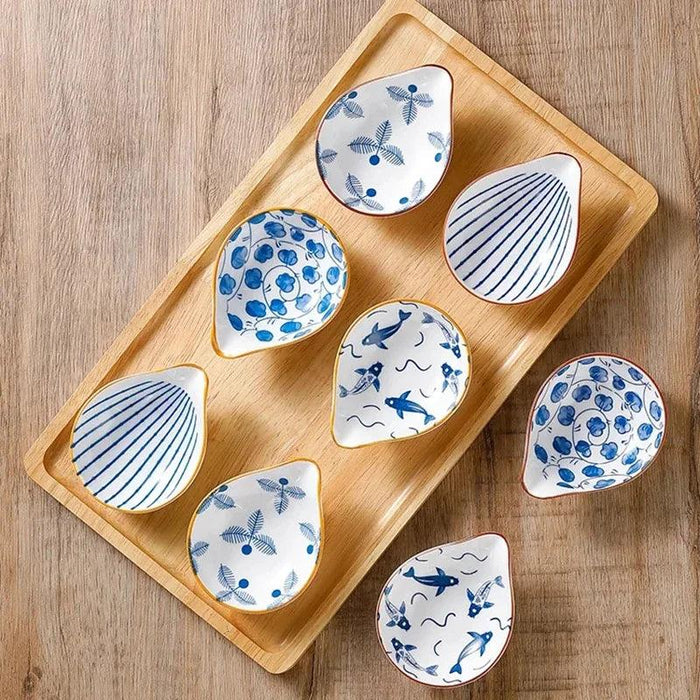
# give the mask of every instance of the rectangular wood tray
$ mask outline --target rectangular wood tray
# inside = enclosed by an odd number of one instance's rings
[[[649,183],[414,0],[389,0],[377,13],[241,183],[27,453],[26,467],[30,477],[167,589],[270,672],[284,672],[296,662],[392,540],[457,461],[533,363],[604,276],[654,212],[658,195]],[[357,315],[378,302],[400,296],[423,298],[447,310],[465,331],[473,352],[474,374],[468,396],[456,414],[440,428],[414,440],[346,451],[332,441],[329,424],[333,362],[342,334]],[[254,470],[301,455],[315,459],[322,469],[325,539],[319,572],[308,590],[287,608],[265,615],[245,616],[210,600],[196,584],[188,563],[185,534],[193,509],[210,488],[242,471]],[[376,219],[349,212],[331,197],[319,180],[314,161],[314,137],[319,118],[336,97],[356,83],[426,63],[445,65],[454,76],[454,155],[441,187],[423,206],[396,218]],[[574,154],[583,165],[580,241],[573,264],[563,281],[541,300],[513,307],[492,306],[465,292],[448,271],[441,250],[442,221],[449,206],[462,187],[482,173],[554,151]],[[235,223],[259,210],[276,206],[299,206],[329,221],[346,243],[352,276],[347,300],[331,325],[302,343],[233,360],[218,358],[210,344],[212,267],[221,242]],[[83,489],[69,458],[69,433],[78,408],[97,387],[117,377],[189,361],[205,367],[210,379],[208,448],[202,469],[190,489],[171,505],[150,515],[128,515],[102,506]]]

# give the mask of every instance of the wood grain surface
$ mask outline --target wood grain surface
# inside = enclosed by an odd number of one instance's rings
[[[400,698],[432,695],[430,691],[403,680],[386,665],[375,639],[373,614],[378,588],[398,563],[421,548],[486,530],[502,530],[513,546],[517,621],[510,647],[496,668],[477,684],[454,692],[459,697],[697,698],[700,685],[699,635],[700,491],[696,416],[699,389],[697,261],[700,214],[700,10],[692,0],[557,2],[425,2],[429,8],[647,177],[660,191],[658,214],[574,319],[530,371],[477,441],[362,582],[301,662],[284,676],[268,675],[27,479],[20,457],[278,131],[380,5],[370,1],[130,2],[2,2],[5,21],[0,32],[0,253],[3,362],[0,377],[0,499],[0,685],[2,697],[73,698]],[[590,350],[607,350],[635,358],[656,377],[668,402],[670,431],[659,460],[642,479],[607,494],[543,502],[526,497],[518,482],[527,412],[538,385],[561,360]]]

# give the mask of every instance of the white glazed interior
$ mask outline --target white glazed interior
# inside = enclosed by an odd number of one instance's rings
[[[235,228],[221,250],[216,268],[213,340],[215,349],[224,357],[236,357],[252,352],[294,342],[322,328],[335,314],[344,297],[347,284],[347,264],[342,244],[333,231],[310,213],[289,209],[278,209],[257,213]]]
[[[403,674],[425,684],[447,687],[469,683],[488,671],[502,654],[509,640],[514,608],[510,577],[508,544],[499,534],[489,533],[461,542],[447,544],[424,551],[405,562],[391,575],[383,588],[377,606],[377,627],[379,640],[387,657]],[[407,649],[411,659],[405,656],[405,646],[415,647]],[[459,661],[460,654],[466,647],[466,655]],[[447,584],[441,591],[440,582]],[[454,667],[459,662],[461,671]]]
[[[443,67],[429,65],[374,80],[354,88],[343,95],[326,112],[319,128],[316,151],[318,168],[322,178],[336,198],[358,212],[379,215],[389,215],[412,208],[428,197],[439,183],[449,162],[451,139],[452,78]]]
[[[646,469],[660,448],[665,428],[666,416],[663,400],[654,382],[642,369],[622,358],[603,354],[585,356],[571,361],[558,368],[541,387],[533,405],[523,472],[523,485],[531,495],[541,498],[599,490],[618,485],[638,476]]]
[[[193,517],[189,537],[190,562],[200,582],[213,597],[231,607],[247,612],[263,612],[277,608],[291,601],[303,590],[315,573],[321,545],[322,519],[320,497],[320,473],[316,464],[307,460],[297,460],[283,465],[239,476],[217,487],[202,502]]]
[[[341,343],[335,371],[333,429],[335,441],[343,447],[354,447],[382,441],[415,436],[438,425],[454,411],[465,394],[470,375],[470,360],[468,348],[461,330],[437,308],[423,302],[401,300],[389,302],[371,309],[354,322]],[[408,391],[405,401],[400,398]]]
[[[202,459],[206,440],[205,409],[207,381],[204,371],[195,366],[183,365],[152,373],[136,375],[118,380],[99,390],[84,406],[75,421],[71,443],[72,456],[79,476],[92,495],[107,505],[134,512],[143,512],[159,508],[173,500],[184,491],[194,477]]]
[[[455,276],[466,289],[488,301],[504,304],[522,303],[537,298],[553,287],[565,273],[572,259],[577,244],[581,171],[578,161],[568,154],[555,153],[488,174],[470,185],[456,198],[447,216],[444,237],[446,259]]]

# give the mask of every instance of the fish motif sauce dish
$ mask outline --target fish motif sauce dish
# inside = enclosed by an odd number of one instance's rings
[[[515,304],[533,300],[550,290],[564,276],[570,265],[577,245],[580,198],[581,166],[575,158],[565,153],[553,153],[542,157],[487,174],[468,186],[455,200],[447,215],[444,231],[444,253],[451,271],[464,288],[486,301],[502,304]]]
[[[465,396],[469,383],[471,367],[470,353],[461,329],[444,312],[425,302],[406,300],[394,300],[369,309],[354,322],[342,341],[336,361],[334,387],[332,425],[333,436],[338,445],[349,448],[416,436],[436,427],[453,414]]]
[[[83,406],[74,423],[71,440],[72,461],[83,484],[93,496],[108,506],[135,513],[152,511],[165,506],[184,492],[194,478],[203,459],[206,443],[206,399],[208,384],[206,373],[195,365],[180,365],[156,372],[135,375],[117,380],[99,389]]]
[[[405,562],[391,575],[382,590],[377,607],[377,630],[379,641],[388,659],[409,678],[431,686],[452,687],[472,682],[486,673],[501,657],[510,639],[514,610],[511,582],[509,549],[505,538],[495,533],[487,533],[464,541],[447,544],[424,551]]]
[[[318,129],[316,145],[316,161],[320,176],[333,196],[346,206],[359,213],[383,216],[392,215],[409,210],[421,203],[436,189],[445,174],[451,155],[452,107],[452,77],[445,68],[435,65],[426,65],[414,69],[376,79],[353,88],[342,96],[327,110]]]
[[[212,331],[212,344],[219,355],[231,358],[272,347],[296,342],[319,330],[332,319],[344,298],[348,277],[348,269],[343,244],[330,227],[310,213],[292,209],[277,209],[258,213],[237,226],[228,237],[220,252],[215,274],[214,303],[214,319]]]
[[[197,508],[190,524],[188,542],[190,563],[197,579],[208,593],[221,603],[245,612],[263,612],[273,610],[289,603],[307,587],[316,572],[322,542],[322,515],[320,495],[320,470],[311,460],[299,459],[276,467],[244,474],[222,484],[210,492]]]
[[[556,370],[543,384],[534,402],[529,424],[522,479],[523,486],[530,495],[541,498],[601,490],[622,484],[638,476],[651,464],[661,446],[665,432],[666,410],[658,387],[646,372],[626,359],[609,354],[592,354],[573,359]]]

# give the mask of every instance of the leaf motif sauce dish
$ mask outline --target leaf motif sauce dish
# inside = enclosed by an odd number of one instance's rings
[[[666,421],[666,409],[659,389],[646,372],[626,359],[608,354],[590,354],[573,359],[561,366],[545,381],[534,402],[529,421],[522,477],[522,485],[531,496],[543,498],[600,490],[619,485],[639,476],[653,461],[663,441]]]
[[[465,396],[469,383],[471,368],[470,352],[461,329],[444,312],[425,302],[410,300],[393,300],[369,309],[354,322],[343,339],[336,359],[332,416],[333,439],[342,447],[352,448],[375,443],[413,437],[436,427],[452,415]]]
[[[116,380],[98,390],[81,409],[74,423],[71,439],[72,460],[84,485],[93,496],[108,506],[135,513],[152,511],[164,506],[179,496],[193,480],[203,460],[206,443],[206,399],[208,384],[206,373],[195,365],[180,365],[160,371],[132,376]]]
[[[293,343],[318,331],[334,316],[344,298],[348,279],[348,269],[343,244],[329,226],[310,213],[292,209],[274,209],[255,214],[236,227],[225,242],[220,252],[214,278],[214,318],[212,330],[212,344],[219,355],[230,358],[281,345]]]
[[[426,65],[400,73],[379,78],[357,86],[342,96],[327,110],[318,129],[316,145],[316,161],[320,176],[333,196],[350,209],[361,213],[380,216],[394,215],[411,209],[425,200],[437,188],[445,173],[451,156],[452,110],[452,77],[445,68],[435,65]]]
[[[516,304],[530,301],[547,292],[564,276],[572,261],[577,243],[580,199],[581,167],[576,158],[564,153],[553,153],[543,157],[487,174],[471,184],[458,195],[448,213],[444,230],[444,252],[449,268],[463,287],[483,300],[500,304]]]
[[[510,639],[514,613],[514,605],[511,582],[509,549],[506,540],[499,534],[487,533],[459,542],[450,543],[424,551],[405,562],[389,577],[379,598],[376,613],[378,638],[387,658],[407,677],[427,685],[442,687],[454,687],[472,682],[487,673],[502,655]]]
[[[208,593],[221,603],[245,612],[266,612],[280,607],[292,601],[308,586],[317,570],[322,538],[322,515],[320,495],[320,471],[314,462],[303,458],[271,468],[243,474],[223,483],[208,494],[195,511],[189,527],[188,544],[190,563],[197,579]]]

